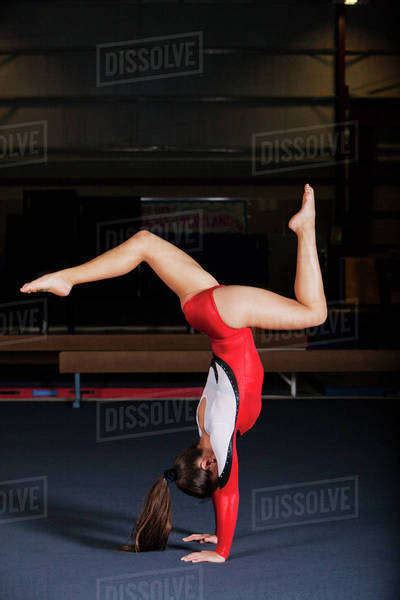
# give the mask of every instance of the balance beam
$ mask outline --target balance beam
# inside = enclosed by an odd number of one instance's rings
[[[59,354],[59,373],[75,374],[76,399],[74,405],[79,407],[80,395],[80,377],[82,373],[185,373],[190,372],[199,373],[208,371],[210,362],[210,352],[206,350],[137,350],[133,351],[65,351]],[[311,350],[297,349],[285,350],[258,348],[262,363],[266,372],[275,372],[280,374],[290,387],[292,397],[296,398],[296,374],[302,372],[320,373],[335,372],[398,372],[400,352],[380,350]],[[291,373],[288,378],[284,373]]]

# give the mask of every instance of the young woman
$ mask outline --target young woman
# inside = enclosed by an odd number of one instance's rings
[[[165,549],[171,528],[171,499],[169,485],[172,481],[184,492],[197,498],[212,497],[216,520],[216,534],[195,534],[185,537],[183,541],[216,544],[215,550],[191,552],[180,560],[192,562],[224,562],[229,556],[236,524],[239,499],[238,477],[237,436],[245,434],[255,423],[260,412],[263,368],[254,344],[251,327],[280,330],[306,328],[325,322],[327,310],[316,245],[314,195],[311,186],[305,185],[301,210],[289,221],[289,227],[297,234],[298,244],[296,275],[294,289],[296,300],[284,297],[266,290],[249,286],[233,285],[222,285],[187,254],[170,243],[143,229],[120,245],[84,264],[46,275],[24,285],[21,289],[22,293],[49,292],[61,296],[67,296],[74,285],[124,275],[145,261],[178,297],[185,316],[191,326],[209,336],[213,354],[206,383],[197,410],[198,440],[175,458],[173,465],[158,478],[149,492],[133,533],[134,545],[124,548],[138,552]]]

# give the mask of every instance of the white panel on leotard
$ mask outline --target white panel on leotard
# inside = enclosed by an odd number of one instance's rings
[[[221,475],[226,463],[228,450],[231,437],[235,427],[236,411],[236,397],[231,383],[223,368],[215,362],[218,376],[218,382],[216,379],[214,369],[210,366],[206,384],[201,397],[206,399],[206,404],[204,416],[204,429],[210,436],[210,440],[218,465],[218,475]],[[198,415],[196,414],[198,428],[200,437],[202,433],[198,421]]]

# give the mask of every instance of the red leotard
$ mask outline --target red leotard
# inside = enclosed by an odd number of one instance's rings
[[[252,332],[249,327],[232,328],[223,321],[217,309],[212,292],[219,284],[192,296],[182,307],[186,319],[193,328],[206,334],[210,339],[213,354],[209,374],[214,370],[217,377],[214,386],[218,387],[217,366],[225,373],[231,385],[232,397],[236,403],[236,418],[225,459],[222,472],[219,476],[218,487],[213,496],[218,543],[215,551],[226,559],[229,555],[236,525],[239,501],[238,472],[238,461],[236,445],[237,432],[242,435],[254,425],[261,410],[261,395],[264,370],[254,343]]]

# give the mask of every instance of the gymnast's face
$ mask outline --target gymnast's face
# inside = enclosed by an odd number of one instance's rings
[[[198,465],[201,469],[209,471],[214,475],[217,476],[217,463],[215,455],[212,449],[204,448],[203,447],[201,456],[198,460]]]

